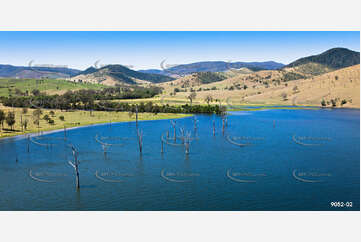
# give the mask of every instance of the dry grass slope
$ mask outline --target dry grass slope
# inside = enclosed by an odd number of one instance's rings
[[[242,104],[247,105],[251,104],[274,105],[297,105],[320,106],[323,99],[328,107],[332,105],[331,100],[336,100],[336,107],[340,107],[343,100],[347,102],[341,106],[356,108],[360,108],[360,65],[357,65],[333,71],[319,75],[314,75],[304,72],[304,70],[313,71],[326,71],[320,66],[313,65],[311,66],[303,66],[295,68],[287,68],[283,70],[260,71],[248,74],[239,74],[221,81],[207,84],[202,84],[192,79],[192,76],[187,76],[171,82],[157,84],[165,89],[165,91],[161,98],[168,99],[186,100],[190,93],[191,89],[197,92],[195,102],[204,103],[204,99],[210,95],[215,99],[224,103],[228,101],[234,104]],[[181,92],[174,93],[175,88],[181,89]]]

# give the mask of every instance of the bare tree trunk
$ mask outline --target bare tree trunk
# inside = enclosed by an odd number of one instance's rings
[[[142,150],[143,146],[142,148],[143,143],[142,142],[143,136],[143,132],[142,131],[138,131],[137,134],[138,134],[138,138],[139,150],[140,154],[142,154]]]
[[[189,153],[189,145],[188,140],[185,145],[185,152],[187,156]]]
[[[183,145],[185,141],[186,136],[185,138],[184,129],[183,128],[179,129],[181,130],[182,142]]]
[[[105,160],[107,158],[106,154],[107,156],[107,149],[106,145],[102,145],[102,147],[104,155]]]
[[[77,167],[76,170],[76,188],[79,189],[80,188],[80,184],[79,175],[78,166],[75,167]]]
[[[186,132],[188,133],[185,135],[185,153],[188,157],[189,153],[190,138],[190,133]]]
[[[171,123],[173,127],[174,131],[174,142],[176,142],[176,121],[173,121],[172,119]]]
[[[194,116],[193,123],[194,121],[194,131],[198,130],[197,129],[197,120]]]
[[[76,189],[79,190],[80,188],[80,183],[79,172],[79,168],[78,153],[74,147],[72,145],[72,150],[73,154],[74,162],[69,161],[69,163],[74,169],[76,173]]]
[[[215,136],[215,120],[213,120],[213,136]]]
[[[161,153],[164,153],[164,145],[162,137],[161,138]]]
[[[30,153],[30,135],[28,135],[27,138],[27,152]]]
[[[222,119],[222,133],[224,136],[225,125],[225,121],[223,117]]]
[[[176,124],[174,124],[174,142],[176,142]]]

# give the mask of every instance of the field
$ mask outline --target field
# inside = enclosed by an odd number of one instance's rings
[[[6,112],[14,110],[16,122],[14,126],[14,130],[10,130],[10,128],[4,121],[4,129],[0,133],[0,138],[20,135],[26,133],[32,133],[40,131],[46,131],[50,130],[63,129],[64,126],[68,128],[72,127],[83,126],[94,124],[114,122],[120,122],[135,121],[135,114],[131,116],[126,112],[115,112],[93,111],[91,115],[89,111],[81,111],[63,112],[59,110],[42,110],[42,112],[39,128],[34,122],[35,118],[33,114],[34,109],[28,109],[28,113],[23,114],[21,108],[13,108],[15,109],[0,106],[0,109]],[[181,114],[173,114],[161,113],[157,114],[147,113],[139,113],[138,120],[149,120],[170,119],[183,118],[191,115]],[[27,130],[23,132],[20,124],[22,119],[23,121],[28,120],[28,125]],[[54,124],[50,124],[45,120],[41,118],[46,114],[56,122]],[[60,120],[60,116],[64,116],[64,121]],[[53,116],[49,113],[51,111],[55,112]]]
[[[0,96],[9,96],[9,94],[15,94],[15,89],[19,89],[21,91],[25,93],[27,90],[30,94],[32,90],[37,89],[42,92],[46,92],[48,94],[62,94],[69,90],[91,89],[98,90],[104,88],[104,85],[85,83],[76,83],[64,80],[52,79],[41,80],[33,79],[0,79]]]

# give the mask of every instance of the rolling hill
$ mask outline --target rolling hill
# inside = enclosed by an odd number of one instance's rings
[[[209,83],[202,83],[195,78],[195,74],[189,75],[170,82],[158,84],[165,89],[161,98],[170,100],[174,99],[179,101],[182,100],[186,101],[192,90],[196,92],[196,96],[195,103],[204,103],[205,98],[209,96],[223,104],[247,105],[251,104],[262,105],[295,105],[320,106],[323,99],[327,107],[331,107],[333,101],[337,107],[347,107],[360,108],[360,65],[355,65],[349,67],[343,68],[319,75],[306,74],[298,72],[293,68],[287,68],[280,70],[272,70],[262,71],[246,74],[237,74],[220,81]]]
[[[301,58],[287,65],[286,67],[294,67],[306,64],[312,63],[316,63],[332,69],[338,69],[359,64],[360,64],[360,52],[356,52],[345,48],[334,48],[326,51],[318,55],[309,56],[307,57]]]
[[[152,83],[158,83],[170,81],[175,80],[171,77],[157,74],[142,73],[142,72],[132,70],[124,66],[120,65],[108,65],[98,69],[91,67],[80,73],[78,75],[71,78],[71,81],[78,82],[92,83],[101,84],[112,86],[119,84],[129,84],[127,85],[141,84],[145,82]]]

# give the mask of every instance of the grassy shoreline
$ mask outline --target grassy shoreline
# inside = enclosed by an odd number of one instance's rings
[[[14,111],[16,122],[12,131],[4,121],[4,128],[0,132],[0,139],[9,137],[13,137],[22,135],[35,133],[43,131],[63,130],[65,125],[66,129],[71,128],[87,126],[99,124],[125,122],[135,122],[135,114],[130,116],[128,112],[117,112],[95,111],[91,113],[88,111],[80,111],[64,112],[66,111],[44,109],[41,117],[48,115],[56,122],[53,124],[49,124],[45,119],[40,119],[39,127],[33,123],[34,119],[35,119],[32,114],[35,109],[28,109],[28,113],[24,114],[21,108],[9,108],[5,107],[0,108],[6,112]],[[191,116],[193,115],[187,114],[159,113],[158,114],[148,113],[138,113],[138,121],[156,120],[173,119],[183,118]],[[28,120],[28,126],[26,130],[22,130],[20,119],[24,120]],[[60,120],[60,116],[64,116],[64,121]],[[54,115],[50,115],[50,111],[54,111]]]

